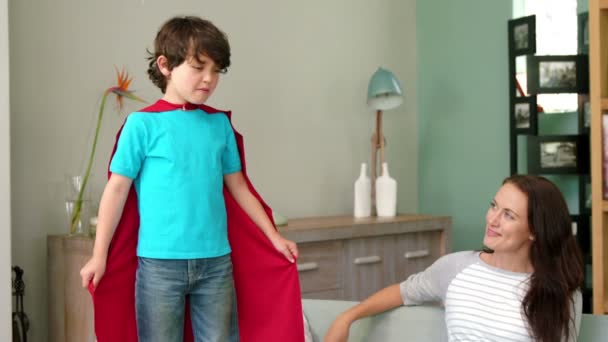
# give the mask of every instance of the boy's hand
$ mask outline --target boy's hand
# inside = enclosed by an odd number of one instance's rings
[[[275,248],[282,254],[291,262],[293,263],[298,256],[298,251],[296,243],[287,239],[283,238],[280,234],[276,233],[271,236],[270,240]]]
[[[106,266],[106,262],[105,258],[93,256],[85,265],[81,270],[80,273],[82,280],[82,287],[87,288],[90,282],[93,281],[93,288],[96,288],[99,282],[104,275]]]

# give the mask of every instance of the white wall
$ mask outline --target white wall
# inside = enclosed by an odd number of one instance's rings
[[[168,2],[137,0],[79,1],[22,1],[11,1],[11,79],[13,178],[13,258],[26,270],[26,308],[32,319],[32,341],[44,341],[46,325],[46,235],[67,232],[66,218],[62,210],[64,191],[64,174],[80,169],[87,156],[97,108],[103,90],[114,83],[113,65],[124,66],[134,75],[133,88],[146,99],[155,100],[161,93],[147,80],[145,54],[162,22],[176,14],[194,14],[209,18],[226,32],[232,45],[233,64],[209,104],[233,110],[235,126],[245,135],[249,174],[260,193],[275,210],[288,217],[299,217],[351,213],[353,204],[352,189],[361,162],[369,160],[374,113],[365,106],[367,81],[380,64],[390,69],[399,77],[406,92],[404,105],[385,114],[385,132],[388,137],[387,156],[391,173],[399,183],[399,211],[414,213],[417,209],[416,83],[415,0],[350,0],[290,2],[274,0],[246,1],[210,1],[180,0]],[[125,116],[113,113],[111,105],[104,119],[95,167],[94,194],[98,197],[105,179],[105,170],[115,134]],[[136,109],[137,105],[130,105],[127,110]]]
[[[7,0],[0,0],[0,190],[0,234],[0,341],[12,341],[11,324],[11,270],[11,256],[10,252],[11,248],[11,244],[10,177],[10,145],[9,94],[9,57],[8,48],[9,44],[8,23],[8,4]]]

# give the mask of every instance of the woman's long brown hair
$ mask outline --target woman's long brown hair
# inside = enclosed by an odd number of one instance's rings
[[[559,189],[551,182],[543,177],[527,175],[514,175],[504,180],[503,184],[513,184],[528,197],[528,222],[530,231],[534,238],[530,250],[530,258],[534,270],[531,276],[529,289],[522,303],[523,311],[527,319],[532,334],[536,340],[543,342],[554,342],[569,338],[573,333],[571,323],[574,319],[574,293],[579,290],[584,280],[582,255],[578,245],[572,233],[570,214],[565,201]]]

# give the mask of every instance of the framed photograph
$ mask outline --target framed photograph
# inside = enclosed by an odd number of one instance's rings
[[[579,134],[590,134],[590,125],[591,113],[590,106],[589,95],[585,94],[578,94],[578,120]]]
[[[536,52],[535,21],[535,15],[514,19],[508,21],[509,48],[509,52],[511,56],[534,54]]]
[[[588,94],[589,90],[589,80],[588,57],[585,55],[553,55],[549,56],[528,56],[527,63],[527,82],[529,94],[552,93],[571,93]]]
[[[529,173],[538,174],[586,174],[589,170],[589,140],[587,135],[557,135],[553,136],[528,136],[528,169]]]
[[[516,97],[513,102],[513,107],[511,111],[514,132],[517,134],[537,135],[537,104],[535,95],[530,97]]]
[[[578,39],[578,54],[588,54],[589,50],[589,31],[588,12],[578,13],[578,28],[577,33]]]

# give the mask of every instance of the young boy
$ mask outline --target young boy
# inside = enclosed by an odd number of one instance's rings
[[[149,76],[165,95],[154,106],[167,109],[156,113],[134,112],[127,118],[110,165],[111,175],[101,198],[96,239],[92,257],[81,271],[83,287],[91,283],[96,287],[105,271],[109,245],[123,210],[132,183],[137,193],[140,222],[137,250],[138,262],[135,290],[138,341],[183,341],[184,310],[185,298],[189,297],[190,311],[195,340],[226,341],[238,340],[238,329],[234,323],[235,309],[231,259],[226,227],[227,221],[223,190],[224,185],[238,204],[271,242],[275,249],[292,263],[298,254],[296,244],[279,236],[261,204],[251,192],[241,171],[241,164],[232,127],[226,116],[206,113],[200,108],[216,88],[220,76],[230,64],[230,47],[225,35],[210,22],[196,17],[176,17],[165,23],[156,36],[154,53],[149,57]]]

